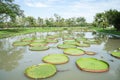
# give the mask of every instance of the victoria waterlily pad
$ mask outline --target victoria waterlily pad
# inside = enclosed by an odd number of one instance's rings
[[[76,46],[75,45],[67,44],[59,44],[57,47],[61,49],[71,48],[75,48]]]
[[[69,60],[67,56],[63,54],[51,54],[49,55],[44,57],[43,60],[44,62],[52,64],[63,64],[68,62]]]
[[[50,39],[46,40],[46,42],[51,43],[57,43],[59,41],[57,40],[48,40]]]
[[[32,38],[25,38],[23,39],[22,40],[22,41],[29,42],[30,42],[34,39]]]
[[[99,60],[95,58],[81,58],[77,60],[76,63],[78,68],[84,71],[93,72],[105,72],[109,70],[109,64],[107,62],[100,60]]]
[[[48,50],[50,48],[46,46],[39,46],[37,47],[30,47],[29,50],[36,51],[41,51]]]
[[[12,44],[15,46],[24,46],[29,45],[29,42],[25,42],[17,41]]]
[[[111,55],[117,58],[120,58],[120,51],[118,52],[112,52]]]
[[[51,64],[49,64],[43,63],[45,64],[34,65],[27,68],[26,67],[25,74],[26,76],[30,78],[36,79],[39,78],[37,79],[42,78],[47,78],[53,76],[57,71],[55,66]]]
[[[82,47],[90,47],[90,44],[77,44],[77,46]]]
[[[68,44],[75,45],[79,44],[79,43],[73,40],[66,40],[65,39],[64,44]]]
[[[65,49],[64,52],[66,54],[70,55],[77,56],[85,54],[85,53],[82,49],[74,48],[67,48],[69,49]]]
[[[85,51],[86,54],[91,55],[95,55],[97,53],[95,52],[89,51]]]
[[[45,40],[43,39],[37,39],[33,40],[33,42],[45,42]]]
[[[30,46],[35,47],[42,46],[46,46],[48,44],[45,42],[34,42],[30,44]]]

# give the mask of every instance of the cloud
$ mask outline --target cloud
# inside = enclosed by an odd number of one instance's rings
[[[30,7],[42,8],[43,7],[48,7],[48,5],[42,2],[40,2],[29,0],[25,0],[24,4],[25,2],[25,6],[26,5]]]

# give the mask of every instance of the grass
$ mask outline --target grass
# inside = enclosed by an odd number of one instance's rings
[[[34,27],[30,28],[14,28],[4,29],[0,29],[0,38],[5,38],[13,36],[15,36],[23,34],[27,34],[35,32],[47,32],[54,31],[69,30],[78,30],[82,29],[87,30],[85,29],[89,30],[88,29],[92,31],[96,31],[110,34],[120,35],[120,31],[116,31],[115,29],[107,28],[106,29],[94,27],[89,27],[91,28],[85,27],[67,27],[69,28],[65,27],[38,27],[40,28],[36,27],[32,28]]]
[[[120,35],[120,31],[118,31],[114,28],[104,28],[106,29],[95,27],[91,27],[93,28],[89,28],[95,31],[105,33],[109,34]]]

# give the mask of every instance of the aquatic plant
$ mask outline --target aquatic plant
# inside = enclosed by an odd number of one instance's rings
[[[99,60],[95,58],[79,58],[76,62],[77,67],[81,70],[89,72],[105,72],[109,70],[109,64],[106,62],[102,60]]]
[[[62,54],[49,54],[51,55],[46,55],[48,56],[43,57],[42,61],[43,59],[43,63],[44,62],[52,64],[63,64],[68,62],[69,60],[69,59],[66,55]]]
[[[29,67],[25,69],[25,72],[24,72],[27,77],[35,79],[44,78],[50,77],[54,75],[57,71],[55,66],[51,64],[43,63],[44,64],[34,65]]]
[[[68,49],[64,49],[64,53],[70,55],[77,56],[85,54],[85,53],[82,49],[74,48],[66,48]]]

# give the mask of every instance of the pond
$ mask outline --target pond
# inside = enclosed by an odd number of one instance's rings
[[[92,51],[96,52],[96,55],[87,55],[73,56],[67,55],[69,58],[69,62],[65,64],[60,65],[56,65],[58,71],[54,76],[44,79],[38,79],[41,80],[81,80],[120,80],[120,59],[114,57],[110,55],[111,52],[117,50],[119,47],[120,49],[120,37],[109,35],[104,34],[100,33],[92,32],[88,32],[64,31],[57,32],[38,32],[30,34],[23,35],[12,37],[1,39],[0,40],[0,80],[33,80],[35,79],[31,79],[25,76],[24,72],[26,68],[32,65],[36,65],[41,63],[45,63],[42,60],[43,57],[49,54],[63,54],[63,49],[59,49],[57,46],[57,45],[62,44],[64,39],[61,37],[67,38],[67,36],[70,36],[70,38],[78,38],[82,36],[82,37],[93,40],[95,39],[99,42],[90,44],[90,46],[86,47],[77,47],[86,51]],[[91,57],[106,61],[110,66],[110,67],[109,71],[102,73],[93,73],[82,71],[76,67],[75,63],[77,59],[81,58],[82,57]],[[48,46],[51,47],[47,50],[43,51],[33,51],[29,50],[29,46],[13,46],[13,43],[27,37],[32,38],[44,39],[48,36],[52,36],[50,35],[58,35],[58,37],[56,39],[59,41],[56,43],[49,43]],[[80,42],[83,43],[83,41]],[[36,78],[35,80],[37,80]]]

